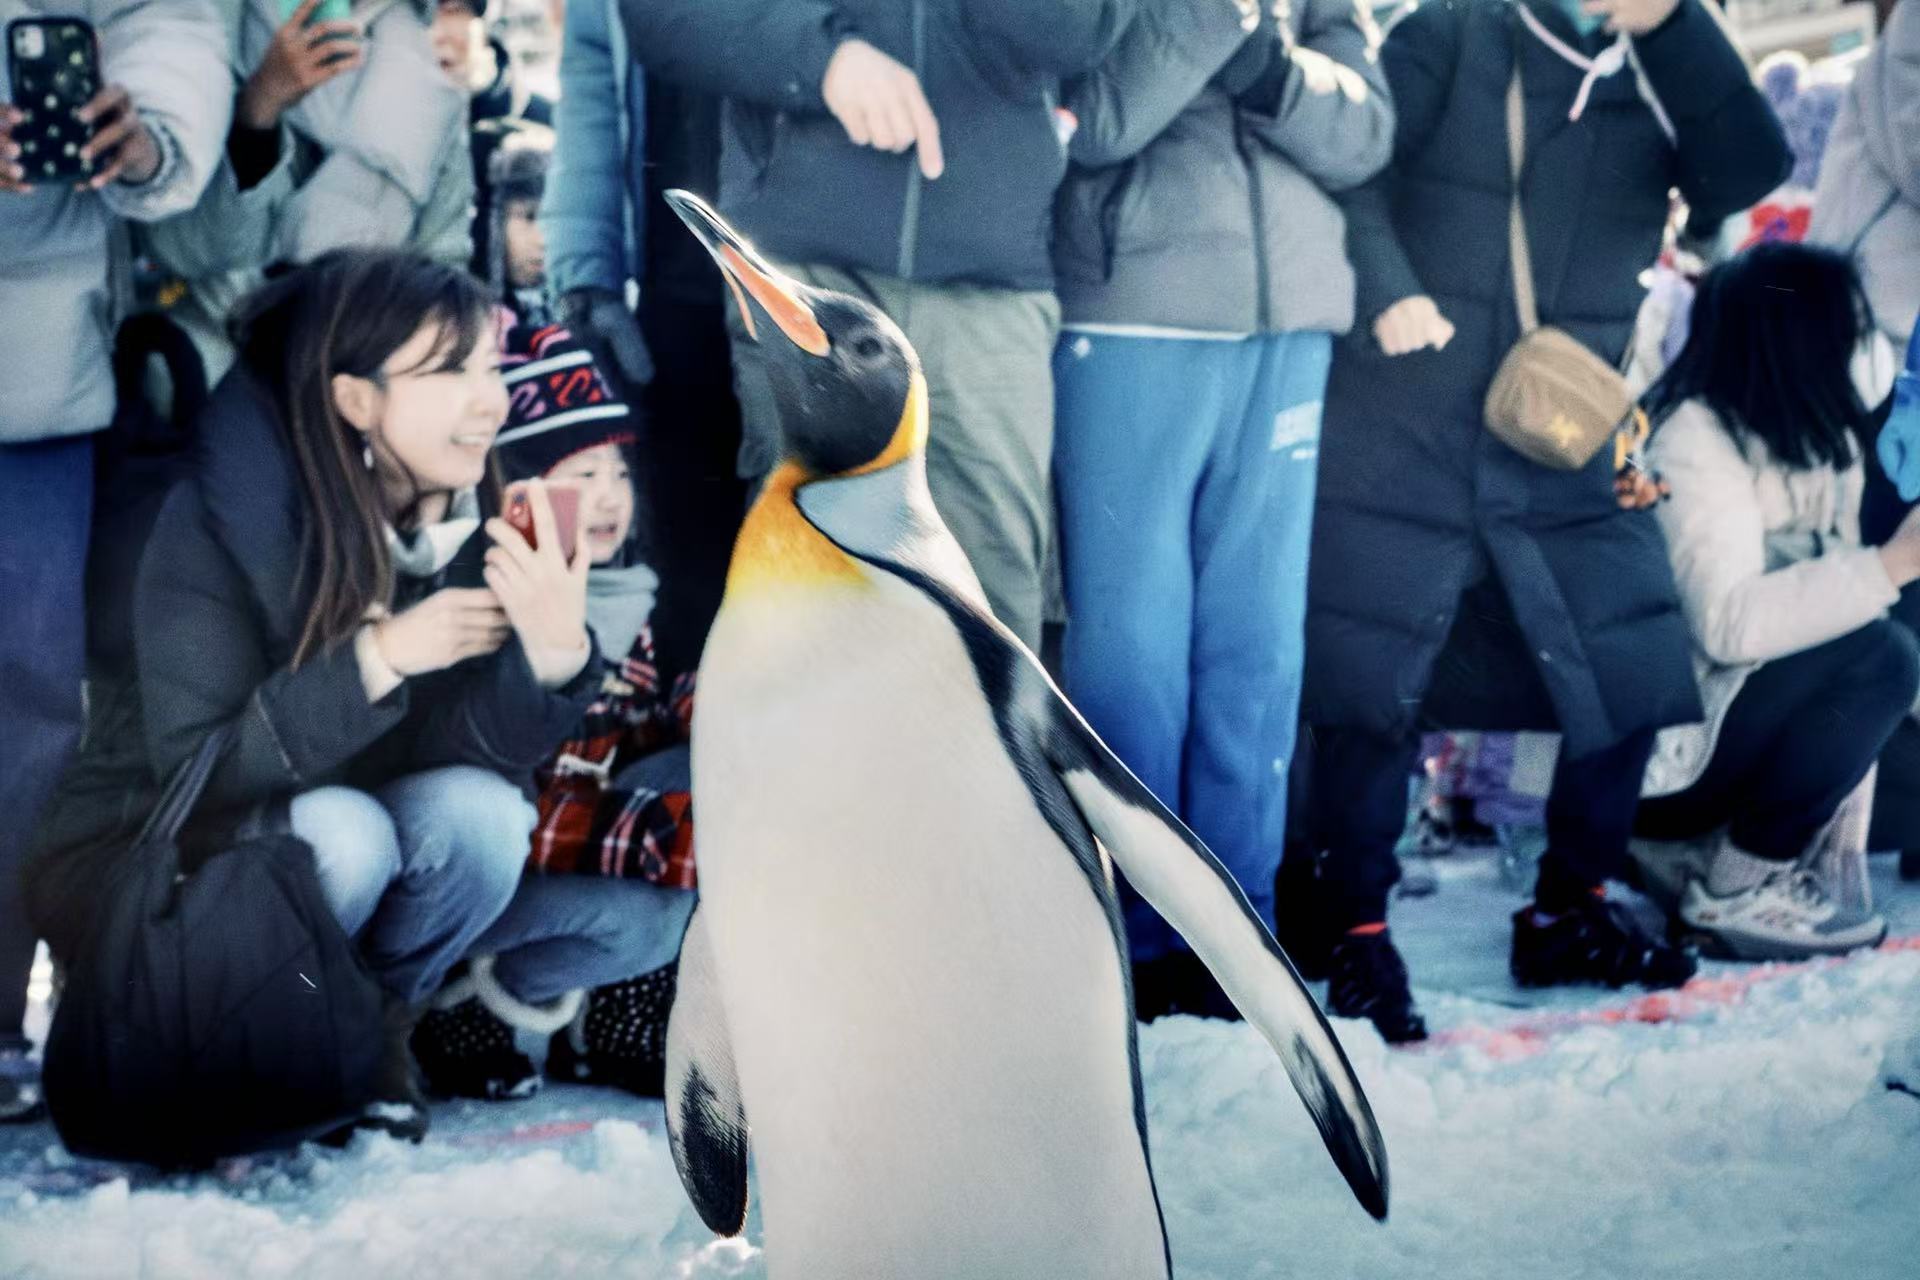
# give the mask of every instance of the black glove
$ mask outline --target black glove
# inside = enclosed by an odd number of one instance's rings
[[[609,291],[586,288],[569,291],[559,299],[558,315],[561,321],[592,354],[604,372],[615,376],[624,384],[629,400],[653,379],[653,363],[636,319],[620,297]]]

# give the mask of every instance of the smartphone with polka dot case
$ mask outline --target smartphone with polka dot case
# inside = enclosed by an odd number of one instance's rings
[[[93,99],[101,89],[96,36],[91,24],[75,18],[24,18],[8,23],[6,37],[10,101],[24,116],[11,133],[21,152],[18,161],[29,184],[78,183],[92,174],[92,165],[79,153],[92,136],[92,126],[77,119],[74,113]]]

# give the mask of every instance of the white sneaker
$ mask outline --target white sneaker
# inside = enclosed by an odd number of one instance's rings
[[[1841,907],[1814,876],[1803,870],[1789,868],[1773,873],[1755,887],[1722,897],[1710,893],[1702,879],[1690,881],[1679,905],[1679,916],[1690,927],[1711,937],[1727,955],[1744,960],[1794,959],[1879,945],[1888,932],[1887,922],[1877,914]]]

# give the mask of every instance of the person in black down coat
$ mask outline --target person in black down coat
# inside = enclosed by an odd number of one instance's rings
[[[1398,114],[1394,161],[1383,175],[1345,200],[1360,298],[1355,336],[1335,355],[1327,401],[1310,576],[1300,805],[1278,891],[1283,940],[1304,969],[1330,972],[1333,1012],[1371,1018],[1389,1041],[1424,1037],[1403,965],[1384,928],[1420,728],[1559,729],[1565,745],[1548,806],[1549,846],[1533,903],[1516,914],[1512,970],[1522,984],[1581,982],[1676,984],[1693,973],[1693,957],[1646,937],[1600,888],[1621,864],[1655,730],[1700,717],[1684,622],[1654,516],[1616,503],[1611,449],[1577,473],[1529,463],[1483,428],[1482,402],[1499,362],[1519,336],[1507,231],[1511,189],[1504,103],[1517,60],[1525,94],[1526,146],[1521,191],[1543,323],[1562,327],[1610,362],[1622,358],[1677,185],[1696,228],[1709,228],[1777,186],[1791,163],[1782,131],[1715,15],[1699,0],[1457,0],[1423,5],[1392,30],[1382,51]]]
[[[536,813],[526,794],[533,768],[576,729],[605,672],[585,620],[587,555],[562,560],[546,500],[535,497],[537,551],[503,520],[481,521],[494,497],[489,455],[507,411],[492,298],[464,271],[399,251],[341,250],[270,284],[245,305],[240,358],[202,415],[193,467],[161,507],[132,587],[132,671],[95,672],[87,738],[38,835],[32,894],[57,956],[68,960],[87,935],[89,851],[126,842],[153,808],[159,786],[216,727],[235,725],[238,737],[212,778],[189,839],[215,841],[236,832],[287,829],[311,845],[321,890],[391,1002],[384,1103],[370,1118],[411,1137],[425,1130],[424,1100],[407,1045],[413,1025],[458,963],[470,962],[461,984],[549,1031],[573,1018],[584,990],[642,972],[648,914],[632,910],[636,886],[608,878],[521,878]],[[473,1081],[429,1076],[438,1092],[474,1092]]]

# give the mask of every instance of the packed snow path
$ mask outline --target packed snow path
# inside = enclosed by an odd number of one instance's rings
[[[1920,943],[1920,887],[1897,885],[1880,865],[1875,886],[1894,921],[1895,945],[1874,955],[1780,971],[1712,966],[1703,983],[1671,1000],[1601,992],[1558,993],[1532,1007],[1504,978],[1505,917],[1517,903],[1484,859],[1440,863],[1440,892],[1400,904],[1395,919],[1438,1037],[1431,1048],[1390,1051],[1363,1025],[1338,1025],[1385,1129],[1393,1167],[1392,1219],[1376,1227],[1340,1183],[1273,1056],[1245,1027],[1174,1018],[1142,1032],[1154,1161],[1178,1275],[1188,1280],[1281,1277],[1491,1278],[1894,1280],[1920,1274],[1920,1100],[1884,1088],[1883,1060],[1920,1030]],[[0,1278],[191,1280],[220,1277],[380,1280],[385,1277],[760,1277],[757,1214],[744,1242],[714,1242],[685,1204],[666,1149],[659,1106],[604,1092],[556,1087],[531,1104],[445,1106],[423,1147],[364,1137],[344,1152],[305,1151],[194,1180],[134,1178],[62,1159],[47,1126],[0,1131]]]

